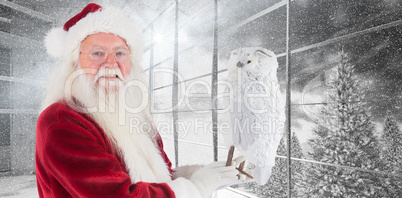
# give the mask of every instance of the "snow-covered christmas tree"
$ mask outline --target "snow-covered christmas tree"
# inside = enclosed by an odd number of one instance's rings
[[[321,115],[317,122],[317,126],[313,132],[316,136],[308,142],[312,146],[313,150],[309,155],[313,160],[335,165],[330,166],[311,163],[306,170],[306,176],[304,181],[305,197],[382,197],[384,191],[379,176],[370,171],[359,171],[362,170],[378,170],[379,166],[380,153],[378,146],[378,141],[374,135],[375,130],[369,114],[369,109],[364,99],[364,91],[359,81],[354,74],[353,66],[349,62],[346,54],[342,52],[340,55],[340,63],[338,66],[336,75],[329,84],[327,101],[321,111]],[[343,168],[344,166],[352,168]],[[359,168],[360,170],[352,169]]]
[[[384,129],[381,138],[381,157],[383,164],[382,171],[392,174],[392,176],[386,179],[387,187],[388,192],[390,197],[402,197],[402,133],[398,126],[396,121],[389,112],[387,114],[384,125]]]

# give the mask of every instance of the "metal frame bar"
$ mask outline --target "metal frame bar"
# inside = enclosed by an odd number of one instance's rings
[[[291,63],[290,42],[290,0],[287,0],[286,7],[286,118],[285,129],[284,133],[286,134],[287,150],[287,185],[288,189],[287,196],[289,198],[291,197],[291,188],[292,190],[291,181],[291,127]]]
[[[225,189],[232,192],[243,196],[249,198],[258,198],[257,196],[253,195],[250,194],[236,189],[231,187],[229,187],[225,188]]]
[[[213,110],[211,109],[202,109],[198,110],[195,110],[197,111],[191,110],[179,110],[176,112],[181,113],[195,113],[193,112],[201,113],[205,113],[210,112]],[[166,114],[174,112],[172,111],[165,111],[161,112],[155,112],[152,114]],[[219,111],[224,109],[217,109]],[[206,96],[205,98],[207,98]]]
[[[212,76],[211,83],[211,96],[212,112],[211,110],[212,118],[212,130],[213,134],[214,156],[214,161],[218,161],[218,124],[217,100],[218,84],[218,31],[218,0],[215,0],[214,3],[215,3],[214,10],[214,25],[213,30],[214,28],[213,51]]]
[[[33,10],[30,9],[15,3],[5,0],[0,0],[0,5],[2,5],[10,8],[15,10],[26,14],[30,16],[41,20],[47,22],[53,22],[53,20],[51,17]]]
[[[191,144],[199,145],[209,147],[214,147],[214,145],[210,144],[197,142],[185,140],[183,139],[178,139],[178,142],[186,143]],[[217,148],[224,149],[228,149],[224,146],[217,146]],[[174,141],[174,139],[164,138],[161,139],[165,140]]]
[[[38,115],[40,114],[40,110],[30,109],[0,109],[0,114],[33,114]]]
[[[282,1],[271,6],[262,11],[261,11],[254,15],[240,22],[233,26],[227,28],[220,32],[220,36],[227,35],[229,35],[235,33],[237,29],[257,19],[278,9],[287,4],[287,0],[282,0]]]
[[[153,71],[154,59],[154,48],[153,44],[151,44],[150,51],[150,59],[149,66],[150,64],[149,74],[149,96],[148,100],[149,106],[149,110],[153,109],[152,108],[153,102],[153,97],[154,79]],[[149,28],[150,28],[151,32],[153,32],[153,24],[151,24]],[[154,35],[152,35],[152,39],[154,39]]]
[[[39,81],[28,79],[21,78],[15,77],[4,76],[0,76],[0,81],[16,82],[20,83],[24,83],[33,86],[31,85],[38,86],[39,84],[39,87],[43,87],[45,86],[45,82],[43,81]]]
[[[198,79],[205,77],[212,76],[212,73],[207,73],[209,74],[206,74],[198,76],[191,78],[185,80],[179,81],[179,84],[187,82]],[[172,84],[168,84],[170,85],[159,86],[161,87],[154,88],[154,90],[157,90],[172,86],[174,85]],[[218,74],[224,72],[228,70],[226,69],[221,70],[217,71]]]
[[[7,18],[1,17],[0,18],[1,23],[2,22],[11,23],[12,20]]]
[[[402,98],[398,99],[378,99],[374,98],[372,99],[362,99],[358,101],[350,101],[347,103],[363,103],[365,102],[370,103],[374,103],[380,101],[388,101],[386,102],[401,101],[402,103]],[[315,105],[322,105],[337,104],[334,102],[322,102],[320,103],[305,103],[307,104],[293,103],[292,105],[296,106],[300,106]]]
[[[361,168],[357,167],[346,166],[344,165],[340,165],[328,163],[318,161],[310,160],[306,159],[296,158],[291,157],[291,160],[304,162],[328,166],[340,168],[352,170],[364,172],[376,174],[378,174],[390,177],[397,177],[402,178],[402,175],[399,174],[389,173],[382,171],[377,171],[366,169]],[[275,157],[279,158],[286,159],[289,157],[285,156],[281,156],[278,155]]]
[[[178,24],[179,0],[175,0],[175,31],[174,52],[174,56],[173,71],[174,71],[173,78],[172,95],[173,119],[173,128],[175,155],[175,162],[176,168],[178,165],[178,159],[179,161],[178,154],[178,128],[179,130],[178,123],[178,115],[177,111],[178,105],[178,57],[178,33],[179,29],[178,28]]]

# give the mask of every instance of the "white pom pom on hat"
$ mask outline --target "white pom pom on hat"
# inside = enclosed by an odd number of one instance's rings
[[[55,28],[48,32],[45,38],[45,44],[47,52],[47,53],[56,58],[60,58],[62,55],[65,48],[63,40],[64,42],[69,34],[61,28]]]
[[[63,27],[55,28],[48,32],[45,38],[45,44],[48,54],[56,58],[62,58],[64,53],[72,53],[79,48],[82,41],[89,35],[101,32],[110,33],[117,35],[125,40],[131,51],[131,56],[137,63],[141,61],[141,58],[143,49],[142,36],[141,32],[135,23],[127,15],[117,8],[111,7],[103,7],[94,3],[90,3],[79,13],[66,22]]]

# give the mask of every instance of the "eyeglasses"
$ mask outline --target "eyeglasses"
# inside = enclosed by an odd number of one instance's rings
[[[87,53],[81,52],[79,53],[82,54],[89,54],[92,60],[99,63],[103,63],[106,61],[109,54],[114,54],[115,60],[118,62],[127,62],[125,61],[129,60],[130,52],[128,49],[124,48],[120,48],[115,51],[111,53],[109,53],[105,50],[100,48],[94,48],[96,49],[92,49],[92,51]]]

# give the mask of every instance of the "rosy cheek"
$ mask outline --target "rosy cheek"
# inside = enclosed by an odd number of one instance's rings
[[[94,77],[98,71],[99,70],[99,66],[94,65],[89,62],[82,61],[82,63],[80,60],[80,65],[83,72],[89,79],[93,80],[94,78]]]
[[[127,64],[126,64],[121,68],[120,69],[123,74],[123,75],[125,78],[130,75],[130,70],[131,72],[130,68],[131,69],[130,65],[132,64],[129,63]]]

